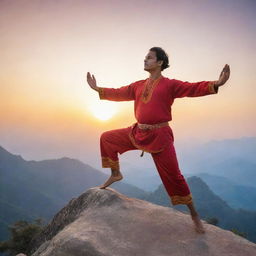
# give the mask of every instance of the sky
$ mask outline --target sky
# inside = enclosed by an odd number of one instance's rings
[[[96,78],[98,86],[117,88],[148,77],[148,73],[143,68],[144,58],[151,47],[160,46],[168,53],[171,66],[162,73],[166,77],[192,82],[217,80],[224,65],[229,63],[231,71],[230,80],[220,88],[218,94],[201,97],[176,99],[172,107],[173,119],[170,123],[177,147],[217,140],[256,136],[256,96],[255,92],[256,70],[256,21],[255,16],[256,0],[193,0],[166,1],[146,0],[137,1],[97,0],[90,1],[61,0],[0,0],[0,145],[12,153],[20,155],[27,160],[53,159],[66,156],[78,159],[100,169],[100,155],[99,140],[101,133],[107,130],[127,127],[136,122],[133,111],[133,102],[112,102],[99,99],[98,93],[91,89],[86,81],[86,72],[91,72]]]

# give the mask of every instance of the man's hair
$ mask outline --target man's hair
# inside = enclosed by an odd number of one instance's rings
[[[163,61],[163,62],[161,66],[161,71],[169,67],[169,59],[167,54],[162,48],[158,47],[153,47],[149,50],[151,51],[154,51],[156,53],[157,61]]]

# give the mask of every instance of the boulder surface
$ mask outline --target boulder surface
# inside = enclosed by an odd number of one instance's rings
[[[241,255],[252,256],[256,256],[256,244],[253,243],[233,233],[202,221],[206,231],[205,235],[196,233],[191,217],[189,215],[168,207],[159,206],[146,201],[128,197],[111,188],[102,189],[95,187],[86,191],[80,196],[71,200],[61,211],[56,214],[52,221],[31,243],[31,247],[34,251],[33,256],[131,256],[191,256],[217,256],[224,255],[236,256]]]

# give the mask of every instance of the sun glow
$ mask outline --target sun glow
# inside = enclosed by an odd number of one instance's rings
[[[105,121],[113,117],[117,112],[117,110],[116,105],[110,102],[104,102],[99,103],[95,103],[90,105],[90,112],[98,119],[102,121]]]

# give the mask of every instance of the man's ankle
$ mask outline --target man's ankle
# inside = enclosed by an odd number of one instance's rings
[[[119,171],[113,171],[112,174],[113,176],[117,176],[121,175],[121,172]]]
[[[196,211],[196,213],[191,213],[191,217],[199,217],[199,215]]]

